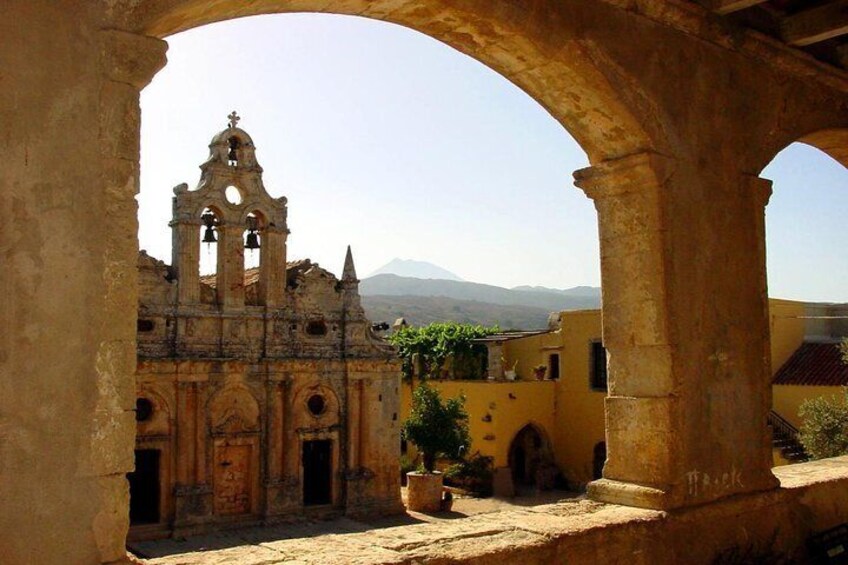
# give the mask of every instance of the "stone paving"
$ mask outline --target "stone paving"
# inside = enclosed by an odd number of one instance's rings
[[[464,552],[480,550],[480,538],[486,538],[486,551],[543,541],[558,518],[595,513],[605,506],[579,498],[573,493],[554,491],[538,495],[505,499],[455,499],[453,511],[429,515],[410,512],[403,515],[365,522],[344,518],[320,522],[303,522],[225,531],[211,535],[133,543],[129,547],[148,565],[217,565],[222,564],[257,565],[411,563],[429,561],[456,551],[458,545],[470,545]]]

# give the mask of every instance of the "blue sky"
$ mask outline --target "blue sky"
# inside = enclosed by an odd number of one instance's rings
[[[352,244],[359,274],[364,276],[396,257],[434,262],[468,280],[506,286],[529,284],[561,288],[600,284],[596,216],[591,201],[572,185],[571,172],[589,164],[584,153],[564,129],[525,93],[485,66],[422,34],[394,25],[352,17],[300,14],[248,18],[202,27],[169,38],[169,63],[142,93],[142,166],[140,202],[140,247],[169,262],[171,188],[183,181],[194,187],[212,135],[225,127],[227,114],[235,108],[243,118],[240,124],[254,139],[268,192],[289,198],[289,259],[308,257],[339,274],[347,245]],[[848,234],[848,173],[823,153],[795,144],[782,153],[762,175],[775,180],[775,193],[767,211],[770,289],[773,296],[813,300],[848,300],[848,263],[844,252]]]

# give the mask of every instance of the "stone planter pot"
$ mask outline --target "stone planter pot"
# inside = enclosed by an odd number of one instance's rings
[[[442,474],[438,472],[430,473],[420,473],[415,471],[407,473],[407,507],[409,511],[424,512],[438,512],[441,506],[443,483],[443,479]]]

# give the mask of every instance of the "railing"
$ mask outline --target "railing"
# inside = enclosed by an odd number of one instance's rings
[[[774,446],[780,448],[784,456],[791,461],[798,462],[805,461],[809,458],[803,446],[798,439],[799,430],[773,410],[771,410],[767,417],[768,425],[773,429],[773,436],[775,441]]]
[[[798,441],[799,430],[773,410],[771,410],[768,415],[768,424],[772,427],[776,434],[781,436],[786,439],[789,439],[794,441]]]

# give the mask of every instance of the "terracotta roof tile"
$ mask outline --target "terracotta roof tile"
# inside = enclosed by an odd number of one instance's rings
[[[774,376],[773,384],[819,386],[848,386],[848,365],[842,362],[838,343],[815,343],[805,342],[800,346]]]

